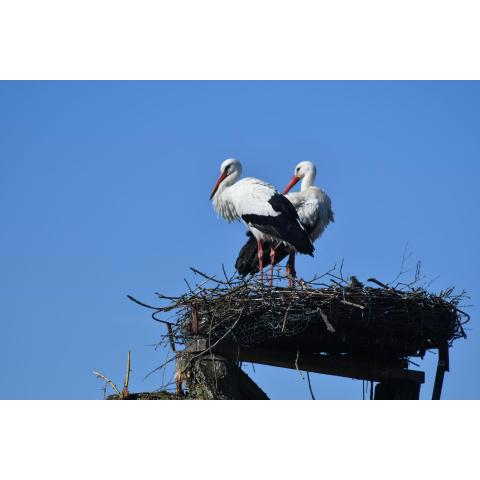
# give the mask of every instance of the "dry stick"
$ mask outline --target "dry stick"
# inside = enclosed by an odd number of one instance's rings
[[[331,279],[336,279],[341,282],[341,285],[344,286],[348,283],[347,282],[344,278],[340,277],[339,276],[332,273],[329,273],[328,276],[331,277],[330,281],[334,281]],[[339,283],[335,282],[333,283],[337,283],[337,284]]]
[[[413,253],[413,252],[408,253],[407,255],[407,250],[409,243],[408,241],[405,245],[403,253],[400,267],[400,271],[393,281],[389,283],[392,284],[396,282],[400,277],[406,273],[412,269],[404,271],[404,266],[406,262],[410,259]]]
[[[226,272],[224,264],[222,262],[222,268],[224,276],[226,281],[229,286],[231,285],[231,280],[233,279],[229,279]]]
[[[157,319],[156,315],[164,312],[160,311],[156,310],[158,311],[153,312],[151,316],[153,320],[157,321],[158,322],[166,325],[175,326],[175,324],[169,322],[158,318]]]
[[[166,369],[164,369],[162,373],[162,378],[161,383],[162,387],[165,383],[165,379]],[[169,355],[169,354],[168,350],[165,358],[166,359],[168,359]],[[162,388],[161,386],[160,388]]]
[[[167,324],[168,335],[171,349],[174,353],[176,351],[174,337],[173,333],[172,326],[171,324]]]
[[[304,379],[303,374],[299,368],[298,363],[300,353],[299,349],[297,349],[297,353],[295,361],[295,367],[296,369],[299,373],[302,379],[303,381]]]
[[[366,281],[374,283],[380,286],[385,289],[390,290],[391,290],[391,287],[381,282],[374,278],[370,278]]]
[[[155,292],[155,295],[157,295],[159,299],[164,299],[174,301],[178,300],[182,298],[181,296],[179,297],[169,296],[162,294],[158,292]]]
[[[207,284],[210,280],[208,279],[199,284],[197,284],[194,290],[194,292],[198,290],[203,290],[203,286]]]
[[[191,295],[194,295],[194,292],[191,287],[188,281],[184,278],[184,282],[185,282],[189,290]]]
[[[284,332],[285,327],[288,314],[288,313],[290,309],[290,304],[287,308],[285,313],[283,322],[281,331]]]
[[[466,318],[466,320],[461,324],[463,325],[469,322],[471,319],[470,315],[461,310],[457,308],[456,311],[461,314],[465,316]]]
[[[210,280],[219,284],[228,285],[228,283],[217,279],[214,277],[212,277],[192,267],[190,267],[190,271],[191,270],[195,273],[204,277],[205,278]]]
[[[345,286],[338,282],[333,279],[330,279],[330,282],[334,283],[334,284],[343,289],[345,288]]]
[[[321,275],[316,275],[309,281],[306,283],[312,283],[326,276],[330,276],[329,275],[336,270],[336,266],[333,266],[332,268],[323,274]]]
[[[310,376],[308,371],[306,371],[308,383],[309,388],[312,400],[316,400],[314,395],[313,392],[310,380]]]
[[[176,360],[176,356],[172,357],[167,360],[146,375],[143,379],[144,380],[145,380],[151,376],[154,373],[160,370],[165,367],[169,364]]]
[[[175,378],[176,392],[177,396],[183,396],[183,391],[182,387],[183,383],[183,376],[180,370],[181,369],[176,369],[175,374]]]
[[[348,305],[364,310],[365,308],[364,306],[350,302],[351,301],[343,300],[343,299],[339,301],[342,303]]]
[[[332,324],[330,323],[326,314],[319,308],[319,312],[326,326],[327,330],[331,333],[335,333],[336,331]]]
[[[135,303],[136,303],[146,308],[150,309],[155,310],[154,314],[160,313],[163,312],[167,312],[175,308],[179,305],[180,305],[180,298],[178,301],[175,305],[166,307],[154,307],[144,303],[136,299],[130,295],[127,295],[127,299],[128,298]],[[155,320],[161,323],[169,324],[170,322],[153,317],[154,319]],[[175,324],[170,324],[173,325]]]
[[[344,258],[342,258],[342,259],[339,270],[340,278],[344,281],[345,281],[343,276],[343,272]]]
[[[101,379],[103,380],[110,385],[115,392],[120,396],[122,395],[116,386],[112,381],[102,374],[96,371],[93,371],[93,373],[96,377]]]
[[[129,394],[128,388],[131,368],[131,353],[132,352],[128,351],[127,362],[127,366],[125,378],[124,382],[124,386],[122,390],[122,395],[121,393],[122,398],[128,398]]]
[[[130,295],[127,295],[127,298],[132,301],[143,307],[148,308],[151,310],[156,310],[156,312],[154,313],[169,312],[177,308],[181,305],[183,305],[184,299],[183,297],[171,297],[171,299],[177,300],[174,304],[167,307],[153,307],[134,298]],[[170,323],[166,321],[158,319],[159,318],[154,318],[157,322],[164,323]],[[162,297],[167,299],[170,297]]]
[[[154,307],[150,305],[144,303],[136,299],[130,295],[127,295],[127,298],[132,301],[144,307],[155,310],[161,310],[161,307]]]

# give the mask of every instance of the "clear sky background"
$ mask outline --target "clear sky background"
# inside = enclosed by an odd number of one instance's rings
[[[0,82],[0,398],[27,399],[102,399],[102,383],[91,374],[94,368],[121,384],[128,350],[132,350],[132,391],[155,390],[163,382],[161,373],[142,379],[163,361],[168,352],[153,349],[164,328],[150,319],[148,311],[127,301],[127,294],[155,304],[154,291],[175,294],[185,291],[184,278],[195,282],[190,265],[212,274],[220,273],[223,262],[231,272],[238,251],[245,239],[243,226],[218,220],[208,199],[222,160],[233,156],[243,162],[245,175],[259,177],[283,188],[290,178],[296,163],[305,159],[317,163],[317,182],[331,195],[336,221],[318,242],[315,259],[298,258],[298,272],[306,278],[325,271],[344,258],[344,271],[365,281],[370,275],[389,282],[397,275],[405,245],[412,251],[411,266],[419,259],[428,281],[440,276],[430,287],[434,292],[453,284],[471,295],[469,339],[457,341],[451,351],[451,372],[446,374],[442,398],[457,399],[480,398],[480,338],[478,330],[479,268],[480,86],[478,82]],[[306,381],[295,371],[248,365],[244,368],[271,398],[310,398]],[[312,385],[317,398],[362,399],[362,381],[312,374]],[[430,398],[437,356],[430,354],[419,364],[428,376],[421,397]]]

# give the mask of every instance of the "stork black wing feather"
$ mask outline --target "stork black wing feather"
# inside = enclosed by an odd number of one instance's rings
[[[287,198],[279,193],[275,193],[269,200],[269,202],[275,212],[280,214],[276,216],[266,215],[246,214],[242,215],[242,219],[249,225],[268,235],[287,242],[292,245],[301,253],[313,256],[314,247],[308,234],[300,222],[295,208]]]
[[[257,242],[250,231],[246,234],[249,238],[240,251],[236,260],[235,267],[241,276],[254,275],[259,271],[258,253]],[[289,247],[283,243],[282,243],[277,246],[275,253],[275,265],[278,264],[289,255]],[[263,256],[263,264],[265,268],[270,264],[270,250],[271,242],[262,242]],[[305,226],[308,234],[310,234],[313,229],[312,227]]]

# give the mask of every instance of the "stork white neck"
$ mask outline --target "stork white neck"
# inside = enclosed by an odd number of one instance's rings
[[[300,192],[303,192],[314,185],[314,183],[316,176],[316,167],[314,163],[309,161],[302,161],[296,166],[295,171],[295,177],[302,179]]]
[[[220,183],[216,193],[215,197],[220,197],[223,192],[229,187],[230,187],[238,181],[240,177],[242,172],[242,168],[240,164],[238,164],[235,168],[230,171],[224,180]]]
[[[302,179],[300,192],[304,192],[309,188],[314,185],[316,174],[315,168],[316,167],[312,168],[305,169],[305,173]]]

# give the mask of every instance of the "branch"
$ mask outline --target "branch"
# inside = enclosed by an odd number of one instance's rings
[[[120,396],[121,396],[121,393],[116,386],[112,381],[102,374],[96,371],[93,371],[93,373],[96,377],[101,379],[103,380],[110,385],[115,392]]]
[[[127,362],[127,366],[125,378],[124,382],[124,386],[122,390],[122,398],[128,398],[129,393],[128,388],[131,369],[131,353],[132,352],[128,351]]]

